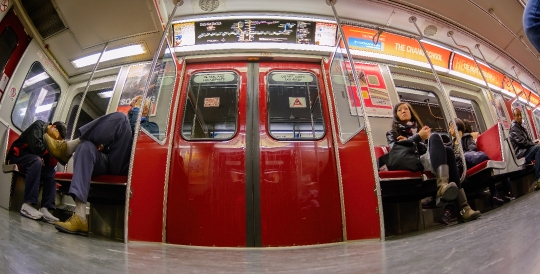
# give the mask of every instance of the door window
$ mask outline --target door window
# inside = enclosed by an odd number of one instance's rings
[[[237,130],[239,77],[237,73],[230,71],[223,71],[219,72],[212,72],[196,73],[191,75],[184,110],[182,129],[182,136],[188,140],[202,140],[206,139],[223,140],[230,139],[235,135]]]
[[[2,32],[0,35],[0,74],[4,69],[11,55],[15,49],[17,45],[18,39],[16,34],[14,30],[10,27],[6,27]]]
[[[280,140],[300,140],[304,139],[308,140],[321,139],[324,135],[325,129],[322,116],[321,102],[321,98],[316,75],[306,72],[276,71],[269,74],[267,80],[268,85],[267,92],[267,102],[268,114],[269,134],[274,138]]]

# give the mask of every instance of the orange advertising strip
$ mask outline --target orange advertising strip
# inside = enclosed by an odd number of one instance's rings
[[[540,99],[535,93],[528,89],[523,87],[519,82],[514,81],[511,79],[507,77],[505,77],[503,83],[503,88],[508,91],[512,93],[517,93],[522,98],[526,101],[528,101],[534,105],[537,105],[540,101]]]
[[[452,61],[452,65],[451,69],[458,72],[468,75],[483,81],[482,76],[475,62],[471,59],[466,57],[459,54],[455,54]],[[479,64],[485,77],[487,82],[498,87],[502,87],[503,79],[504,79],[504,75],[484,65]]]
[[[350,49],[386,54],[427,63],[428,62],[418,41],[414,39],[405,37],[398,35],[384,32],[380,34],[377,45],[373,41],[374,37],[376,38],[377,31],[358,27],[348,26],[343,26],[343,30],[347,39]],[[434,65],[446,68],[448,69],[451,52],[445,49],[426,43],[422,43],[426,49],[428,55]]]

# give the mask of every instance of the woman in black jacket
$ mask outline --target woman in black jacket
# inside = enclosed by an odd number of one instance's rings
[[[387,141],[391,148],[397,142],[404,141],[415,142],[420,159],[425,171],[429,171],[435,174],[437,179],[436,207],[444,206],[446,203],[456,199],[461,209],[460,213],[461,217],[464,221],[474,220],[479,217],[479,212],[472,210],[468,204],[465,193],[460,186],[460,178],[454,154],[452,149],[445,146],[440,135],[431,133],[431,129],[427,126],[424,126],[409,103],[402,102],[395,105],[393,110],[394,116],[394,120],[392,124],[392,129],[386,133]]]

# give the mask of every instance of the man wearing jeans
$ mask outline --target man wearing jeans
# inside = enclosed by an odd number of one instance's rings
[[[512,123],[510,130],[510,139],[513,147],[518,158],[525,157],[527,163],[528,162],[535,161],[535,177],[536,181],[534,189],[539,191],[540,187],[540,146],[534,142],[532,140],[526,130],[522,125],[522,114],[519,108],[515,108],[513,112],[514,118],[515,119]]]
[[[540,0],[529,0],[526,5],[523,16],[523,25],[526,35],[530,41],[536,49],[536,50],[540,52]]]
[[[65,124],[62,122],[56,122],[52,125],[40,120],[37,120],[28,127],[11,146],[7,156],[7,160],[9,164],[17,164],[22,172],[26,174],[25,182],[24,201],[20,211],[21,215],[34,220],[43,220],[50,223],[54,223],[59,220],[47,210],[55,208],[56,186],[55,177],[57,162],[55,158],[51,156],[45,146],[43,138],[46,133],[55,130],[53,135],[55,139],[64,139],[67,131]],[[41,206],[39,211],[33,207],[38,203],[39,190],[41,182],[43,185],[43,190]]]

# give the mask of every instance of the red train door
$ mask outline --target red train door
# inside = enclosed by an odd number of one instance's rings
[[[167,216],[167,241],[171,243],[210,246],[280,246],[313,244],[340,241],[342,237],[338,181],[331,136],[329,116],[326,106],[326,97],[321,78],[319,65],[300,63],[239,63],[194,64],[186,66],[186,72],[178,114],[178,126],[175,133],[169,184]]]
[[[7,87],[8,80],[12,77],[14,70],[27,47],[30,41],[30,37],[26,33],[23,26],[18,18],[15,14],[12,8],[0,22],[0,101]]]

